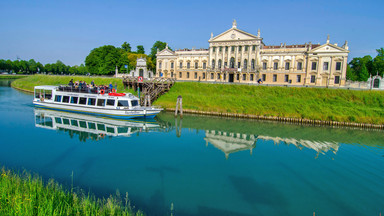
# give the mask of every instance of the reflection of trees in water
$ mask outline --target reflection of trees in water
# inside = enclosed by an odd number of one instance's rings
[[[89,139],[96,141],[105,138],[105,136],[100,136],[97,134],[82,131],[78,131],[64,128],[58,128],[59,131],[62,131],[68,133],[72,140],[74,137],[74,135],[78,135],[79,141],[84,142],[86,142],[88,138]]]

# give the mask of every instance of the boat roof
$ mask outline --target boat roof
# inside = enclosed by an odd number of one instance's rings
[[[33,88],[38,89],[53,90],[57,89],[58,86],[48,85],[44,85],[40,86],[36,86]]]

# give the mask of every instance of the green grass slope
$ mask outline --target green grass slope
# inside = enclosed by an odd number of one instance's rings
[[[280,87],[275,87],[242,85],[211,84],[191,82],[177,82],[167,94],[161,96],[154,104],[167,108],[175,108],[177,97],[180,94],[183,98],[183,109],[214,112],[252,114],[252,115],[284,117],[350,122],[384,124],[384,91],[355,91],[340,89]]]

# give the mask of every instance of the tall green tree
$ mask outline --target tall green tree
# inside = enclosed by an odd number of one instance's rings
[[[142,45],[138,45],[137,48],[137,53],[140,54],[144,54],[145,52],[144,47]]]
[[[37,72],[37,64],[35,60],[34,59],[30,59],[28,62],[28,71],[32,73],[32,74]]]
[[[125,42],[121,45],[121,47],[122,49],[127,52],[131,52],[131,47],[129,43]]]
[[[361,70],[361,71],[358,75],[358,80],[361,81],[367,81],[370,75],[367,68],[365,64],[363,64]]]
[[[381,76],[383,76],[384,74],[384,48],[381,48],[376,50],[378,54],[377,55],[374,59],[373,62],[373,69],[374,67],[373,75],[376,75],[377,73]]]
[[[92,50],[85,60],[85,64],[89,73],[93,74],[104,75],[109,74],[113,74],[117,65],[119,69],[120,67],[120,62],[119,61],[121,57],[121,52],[115,47],[111,45],[106,45]]]

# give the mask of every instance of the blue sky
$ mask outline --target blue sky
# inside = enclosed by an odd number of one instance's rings
[[[156,40],[168,42],[171,48],[207,48],[211,32],[217,35],[231,28],[233,19],[237,20],[238,28],[253,34],[259,29],[266,45],[277,45],[281,43],[294,44],[303,44],[310,41],[314,43],[325,43],[327,34],[330,34],[331,43],[337,43],[341,46],[348,39],[350,50],[349,59],[366,55],[376,56],[376,49],[384,46],[384,1],[358,1],[354,0],[346,1],[329,0],[317,1],[284,1],[280,0],[268,1],[228,1],[224,0],[210,1],[195,0],[191,1],[142,1],[104,0],[81,1],[65,0],[58,1],[22,0],[0,0],[0,59],[8,59],[15,60],[18,55],[22,59],[28,60],[32,58],[45,64],[60,60],[69,65],[78,65],[84,62],[85,58],[93,48],[105,45],[120,46],[125,40],[136,50],[136,45],[143,45],[147,54]]]

